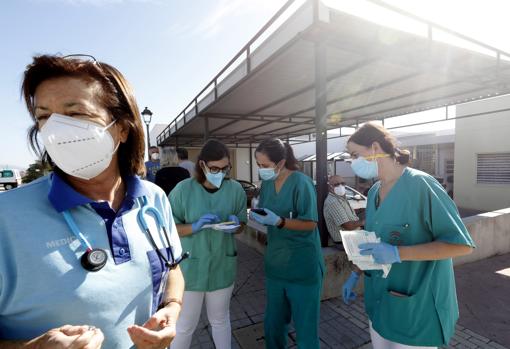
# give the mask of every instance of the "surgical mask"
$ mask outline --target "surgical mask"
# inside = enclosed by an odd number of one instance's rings
[[[41,137],[46,150],[55,164],[68,175],[88,180],[99,175],[110,165],[113,155],[119,146],[115,146],[113,138],[108,130],[115,122],[115,120],[105,127],[93,122],[53,113],[40,130]]]
[[[344,196],[346,192],[345,186],[341,185],[340,185],[336,187],[334,187],[334,193],[339,196]]]
[[[263,180],[275,180],[277,177],[279,173],[276,172],[275,168],[259,168],[258,170],[260,178]]]
[[[378,176],[378,165],[376,160],[369,161],[362,157],[358,157],[352,161],[351,166],[352,169],[357,176],[366,179],[370,179],[374,178]]]
[[[151,160],[154,161],[158,161],[160,158],[160,154],[158,153],[152,153],[151,156]]]
[[[219,172],[214,174],[209,172],[210,171],[206,171],[205,174],[207,181],[208,181],[214,186],[217,188],[220,188],[225,175],[226,174],[221,171]]]
[[[351,164],[352,169],[357,176],[366,179],[370,179],[374,178],[378,176],[378,164],[376,159],[381,158],[386,158],[391,156],[389,154],[383,153],[376,154],[374,149],[374,155],[368,156],[374,160],[370,161],[365,158],[361,156],[353,160]]]

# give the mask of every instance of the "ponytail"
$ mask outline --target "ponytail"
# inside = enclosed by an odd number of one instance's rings
[[[295,158],[293,150],[289,143],[284,143],[286,154],[285,158],[286,160],[285,167],[289,170],[299,170],[299,167],[297,159]]]
[[[408,165],[410,161],[410,153],[408,150],[404,150],[397,148],[395,150],[395,158],[398,163],[402,165]]]

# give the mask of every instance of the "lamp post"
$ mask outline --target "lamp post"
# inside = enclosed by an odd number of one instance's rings
[[[149,124],[150,124],[152,117],[153,113],[146,107],[145,108],[141,114],[146,125],[147,131],[147,141],[148,151],[150,147],[150,145]]]

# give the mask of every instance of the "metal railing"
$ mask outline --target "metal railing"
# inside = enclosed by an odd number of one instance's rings
[[[277,12],[255,35],[226,65],[195,97],[171,122],[157,137],[157,143],[159,144],[169,137],[180,128],[177,124],[182,121],[184,126],[187,121],[187,113],[194,110],[193,118],[199,114],[199,104],[204,93],[210,89],[214,92],[214,101],[218,100],[218,86],[221,81],[220,77],[231,68],[238,68],[242,63],[234,67],[232,66],[243,56],[245,56],[246,68],[246,74],[251,73],[251,65],[250,58],[252,51],[252,45],[283,15],[296,0],[288,0]],[[406,17],[411,18],[426,25],[428,33],[428,39],[432,41],[432,35],[433,29],[439,30],[476,45],[493,52],[496,56],[498,68],[502,56],[510,57],[510,53],[504,51],[472,38],[433,22],[425,19],[407,11],[387,3],[381,0],[365,0],[375,5],[382,7]],[[305,0],[308,1],[314,1],[314,6],[318,6],[318,3],[322,0]]]
[[[290,6],[298,0],[288,0],[276,13],[255,35],[227,64],[194,98],[160,134],[157,138],[157,144],[160,144],[163,140],[168,138],[173,133],[171,131],[174,127],[176,132],[179,129],[178,124],[182,119],[184,124],[186,123],[186,115],[191,109],[195,111],[195,116],[199,114],[199,106],[200,98],[204,92],[213,87],[214,95],[214,101],[216,101],[218,97],[218,84],[222,81],[218,79],[222,76],[224,72],[233,67],[232,66],[240,57],[245,56],[247,73],[248,75],[251,71],[251,61],[250,63],[251,48],[252,44],[265,33],[267,29],[272,26]]]

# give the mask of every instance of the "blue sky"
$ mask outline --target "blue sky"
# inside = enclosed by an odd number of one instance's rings
[[[25,167],[35,159],[34,155],[29,151],[26,140],[26,130],[32,124],[20,97],[20,87],[23,70],[33,55],[40,53],[88,53],[117,67],[133,85],[140,109],[147,106],[154,112],[153,123],[169,123],[199,91],[237,52],[283,4],[283,0],[191,0],[27,0],[6,0],[0,6],[0,32],[2,57],[0,67],[0,102],[3,112],[0,117],[0,167],[7,164]]]
[[[0,166],[9,165],[26,167],[36,158],[29,150],[26,139],[26,133],[31,121],[20,97],[20,85],[23,70],[33,55],[41,53],[88,53],[117,67],[133,85],[140,109],[148,106],[154,114],[152,124],[170,122],[281,6],[286,0],[3,0],[0,6],[0,39],[2,56],[0,67],[0,102],[3,112],[0,116]],[[507,17],[510,5],[508,0],[465,1],[458,0],[387,0],[389,2],[510,52],[510,42],[507,37],[510,27]],[[358,3],[363,0],[326,0],[343,8]]]

